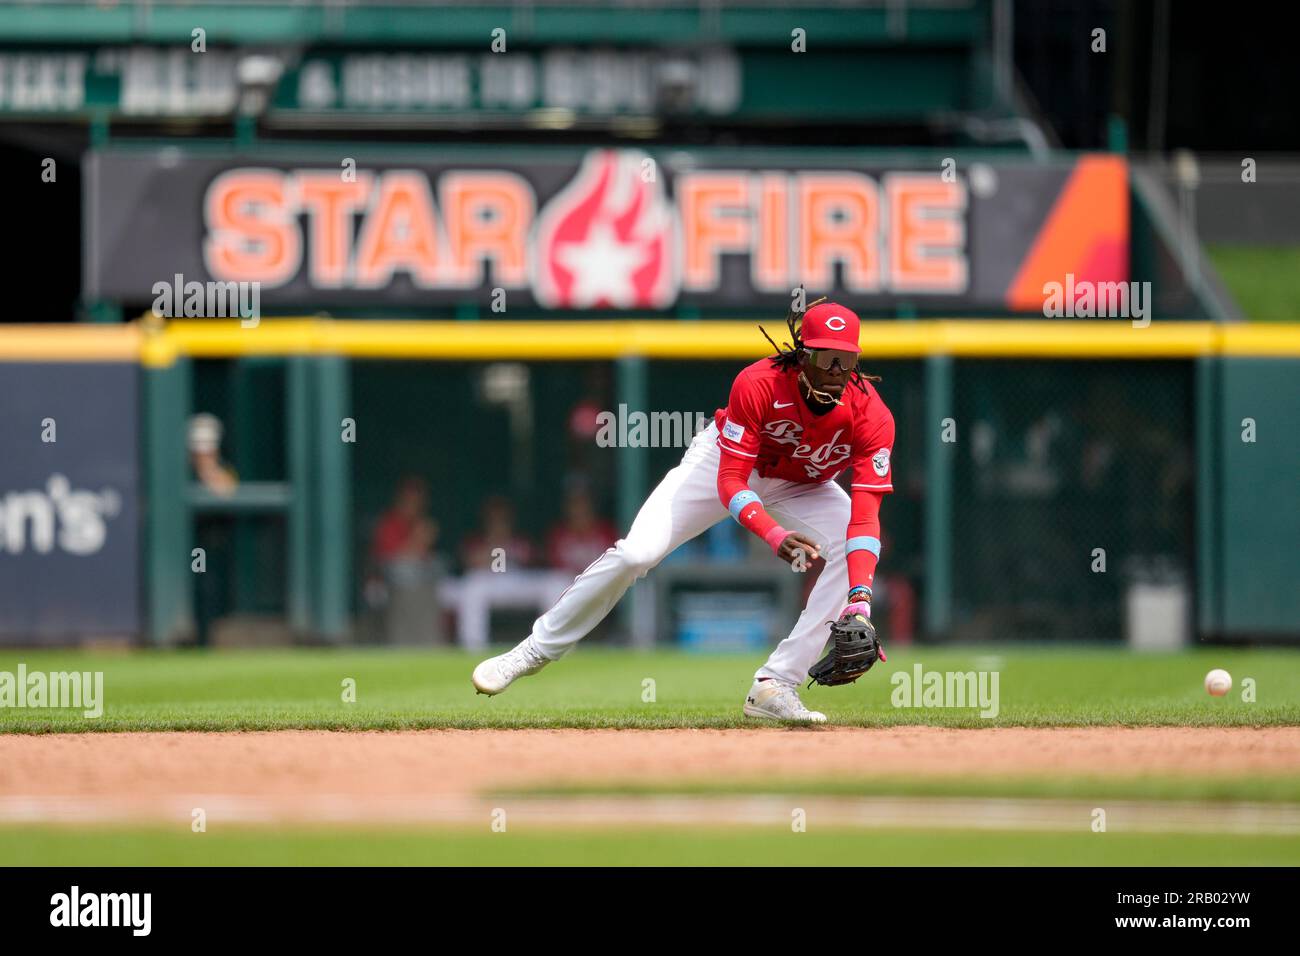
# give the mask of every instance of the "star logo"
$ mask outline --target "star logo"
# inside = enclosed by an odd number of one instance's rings
[[[584,240],[560,246],[556,254],[557,260],[574,275],[574,283],[571,293],[572,304],[577,307],[592,307],[604,301],[615,307],[626,308],[635,305],[637,297],[632,279],[633,273],[644,263],[646,254],[640,243],[621,243],[609,222],[598,221],[593,223]]]
[[[540,211],[534,242],[538,255],[531,282],[539,304],[547,308],[664,308],[675,300],[679,286],[677,217],[661,181],[646,181],[641,170],[648,157],[638,150],[600,150],[588,152],[577,175]]]

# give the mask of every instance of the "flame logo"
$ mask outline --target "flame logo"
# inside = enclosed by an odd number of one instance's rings
[[[601,150],[588,153],[574,179],[547,205],[539,218],[533,288],[539,303],[550,308],[665,308],[674,301],[679,287],[676,213],[665,195],[652,159],[640,151]]]

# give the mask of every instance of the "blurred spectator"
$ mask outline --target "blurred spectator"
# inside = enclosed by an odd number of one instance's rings
[[[367,600],[385,609],[385,630],[388,643],[402,645],[424,645],[444,642],[445,638],[439,595],[439,586],[445,571],[444,563],[434,552],[439,530],[438,524],[428,513],[428,486],[422,478],[408,475],[399,482],[392,505],[376,524],[371,544],[371,558],[377,573],[367,587]]]
[[[235,470],[221,460],[220,446],[223,435],[223,425],[216,416],[209,413],[199,413],[190,418],[187,431],[187,442],[191,465],[196,479],[208,490],[214,494],[228,497],[234,494],[238,485],[238,478]]]
[[[575,576],[580,573],[616,541],[617,533],[612,523],[598,516],[589,490],[585,482],[574,482],[566,495],[563,519],[550,530],[547,540],[547,562],[552,569],[564,571]]]
[[[528,608],[539,614],[545,611],[572,581],[572,575],[567,572],[536,569],[537,557],[532,541],[515,530],[513,505],[504,496],[488,496],[482,506],[482,529],[463,539],[461,554],[466,573],[457,581],[450,581],[443,589],[444,598],[456,607],[458,640],[467,649],[481,650],[487,646],[491,636],[491,613],[496,610]]]
[[[227,515],[198,514],[195,518],[194,534],[196,544],[208,556],[205,573],[195,575],[194,607],[196,639],[200,647],[210,644],[214,624],[217,619],[230,612],[233,602],[231,573],[232,525]],[[194,479],[212,494],[227,498],[235,494],[239,481],[235,470],[221,459],[220,448],[224,430],[220,419],[209,413],[197,413],[190,418],[187,427],[187,448]]]
[[[514,524],[514,507],[507,497],[493,494],[485,499],[482,508],[482,529],[472,533],[462,541],[461,557],[465,570],[506,570],[516,567],[527,567],[537,563],[534,545],[526,536],[516,531]]]
[[[584,396],[570,409],[568,422],[570,438],[575,449],[584,450],[594,442],[600,429],[600,414],[603,406],[592,396]],[[578,453],[575,458],[580,457]]]
[[[399,483],[392,506],[380,518],[373,534],[371,556],[380,566],[394,560],[426,558],[431,554],[439,532],[438,523],[428,515],[428,491],[426,481],[416,476],[407,476]]]
[[[610,365],[598,362],[588,364],[584,374],[584,394],[570,409],[567,421],[567,472],[581,476],[595,487],[611,487],[615,481],[614,466],[617,456],[596,445],[596,438],[600,430],[600,413],[611,408]]]

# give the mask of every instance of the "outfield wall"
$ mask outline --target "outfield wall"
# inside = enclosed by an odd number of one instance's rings
[[[143,369],[139,453],[144,484],[143,631],[165,643],[191,631],[195,610],[190,555],[199,523],[229,525],[231,611],[280,615],[299,633],[342,640],[353,634],[369,528],[406,471],[428,477],[447,549],[472,528],[483,496],[498,491],[515,501],[522,530],[539,537],[556,515],[566,473],[580,469],[592,479],[598,503],[624,529],[647,491],[682,451],[663,447],[583,448],[567,437],[570,412],[587,397],[604,408],[708,414],[722,402],[737,366],[764,354],[767,345],[749,323],[403,323],[266,320],[255,331],[230,323],[178,322],[166,327],[13,328],[0,331],[0,355],[23,364],[113,357]],[[880,388],[898,420],[897,490],[885,507],[886,555],[881,567],[916,593],[922,634],[955,639],[1120,639],[1128,590],[1140,578],[1182,579],[1194,597],[1198,635],[1295,637],[1298,617],[1293,543],[1300,534],[1293,477],[1299,472],[1294,381],[1300,369],[1300,332],[1291,326],[1168,323],[1135,329],[1127,323],[917,322],[872,325],[866,368],[883,376]],[[234,498],[220,501],[190,485],[184,442],[186,418],[196,410],[216,411],[228,424],[225,447],[244,479]],[[528,440],[513,434],[507,409],[484,399],[485,360],[523,363],[530,403]],[[0,464],[0,496],[26,489],[13,470]],[[349,417],[357,423],[357,443],[340,442],[339,423]],[[7,550],[0,561],[32,567],[36,557]],[[1096,548],[1105,550],[1105,571],[1094,570]]]

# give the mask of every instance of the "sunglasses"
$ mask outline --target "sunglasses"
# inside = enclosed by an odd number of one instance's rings
[[[859,353],[845,350],[823,349],[809,349],[807,351],[810,361],[815,367],[824,371],[830,371],[837,361],[844,372],[853,371],[857,366]]]

